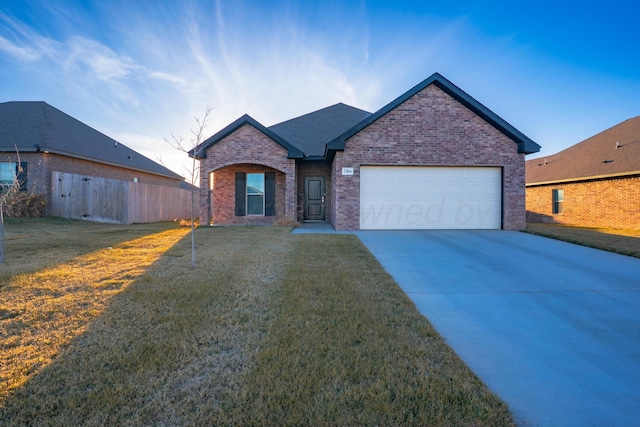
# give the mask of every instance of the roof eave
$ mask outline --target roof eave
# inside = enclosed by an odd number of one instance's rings
[[[317,155],[305,156],[303,159],[303,160],[308,161],[317,161],[326,160],[326,154],[322,155]]]
[[[8,146],[0,146],[0,152],[7,153],[11,152],[15,154],[17,151],[18,155],[20,153],[27,153],[42,152],[47,151],[50,149],[43,147],[37,147],[33,146],[29,147],[15,146],[10,147]]]
[[[561,179],[527,183],[524,186],[528,187],[567,183],[576,182],[618,178],[640,176],[640,169],[635,171],[631,171],[608,174],[594,175],[593,176],[577,177]]]
[[[102,159],[79,155],[65,151],[41,147],[39,152],[43,154],[52,154],[61,155],[74,158],[112,166],[150,174],[178,180],[184,180],[184,177],[172,172],[172,175],[162,173],[120,163],[106,161]],[[35,153],[39,151],[31,151]]]

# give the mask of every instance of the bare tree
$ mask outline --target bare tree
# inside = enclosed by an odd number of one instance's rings
[[[191,186],[191,247],[192,251],[191,266],[195,268],[196,260],[195,237],[194,233],[195,229],[195,223],[196,211],[195,200],[196,184],[199,179],[199,162],[197,159],[200,147],[204,139],[204,131],[213,108],[208,105],[202,119],[194,118],[198,127],[194,129],[190,129],[192,136],[189,141],[185,141],[183,137],[172,134],[170,139],[164,138],[165,141],[174,148],[185,153],[193,153],[193,159],[191,169],[188,173]]]
[[[16,154],[17,158],[16,163],[16,172],[12,183],[8,186],[0,187],[0,263],[4,263],[6,254],[5,243],[4,216],[5,205],[11,196],[18,192],[20,188],[20,183],[18,179],[18,174],[22,172],[19,153],[16,146]]]

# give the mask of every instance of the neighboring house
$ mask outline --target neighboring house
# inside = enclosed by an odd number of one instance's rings
[[[633,229],[640,229],[640,117],[634,117],[551,156],[526,161],[526,194],[527,220],[533,222],[545,222],[590,227],[607,227]]]
[[[523,229],[525,223],[524,155],[539,151],[538,145],[442,76],[436,73],[373,114],[344,104],[337,104],[267,128],[246,114],[200,144],[190,154],[201,160],[201,224],[267,224],[282,221],[328,221],[338,230],[379,229]]]
[[[0,183],[10,183],[16,178],[20,181],[21,189],[47,196],[47,214],[52,214],[52,208],[65,196],[69,199],[69,194],[59,194],[61,178],[70,179],[81,176],[85,183],[90,181],[91,177],[100,178],[102,183],[114,184],[104,179],[138,183],[180,189],[183,179],[179,175],[44,102],[0,102]],[[90,213],[82,213],[80,217],[99,220],[104,219],[98,203],[113,205],[113,199],[93,203],[95,209]],[[146,199],[138,197],[137,203],[142,203]],[[56,182],[51,181],[55,173],[57,177]],[[18,155],[22,167],[18,167]],[[81,205],[79,199],[74,205]],[[90,191],[97,192],[95,187]],[[86,204],[86,198],[81,202]],[[20,172],[16,177],[16,170]]]

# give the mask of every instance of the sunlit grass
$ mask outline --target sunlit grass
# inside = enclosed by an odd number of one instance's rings
[[[640,230],[619,229],[609,228],[599,228],[577,227],[554,224],[528,223],[526,229],[529,233],[557,239],[585,246],[640,258]]]
[[[11,390],[24,384],[27,380],[46,366],[76,337],[84,332],[92,320],[103,313],[112,297],[127,287],[164,253],[187,233],[187,229],[172,229],[102,249],[38,271],[14,276],[0,287],[0,401],[4,399]],[[15,253],[17,246],[11,245],[8,253]],[[86,235],[85,239],[91,239],[91,235]],[[55,259],[55,251],[50,258]]]

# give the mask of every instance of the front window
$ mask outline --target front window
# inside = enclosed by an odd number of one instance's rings
[[[247,215],[264,215],[264,200],[265,184],[264,173],[256,174],[248,173],[247,176],[246,192],[247,198]]]
[[[16,162],[0,162],[0,186],[11,186],[14,182],[16,178]]]
[[[554,189],[553,191],[552,189],[553,209],[553,214],[562,214],[564,211],[564,193],[563,189]]]

